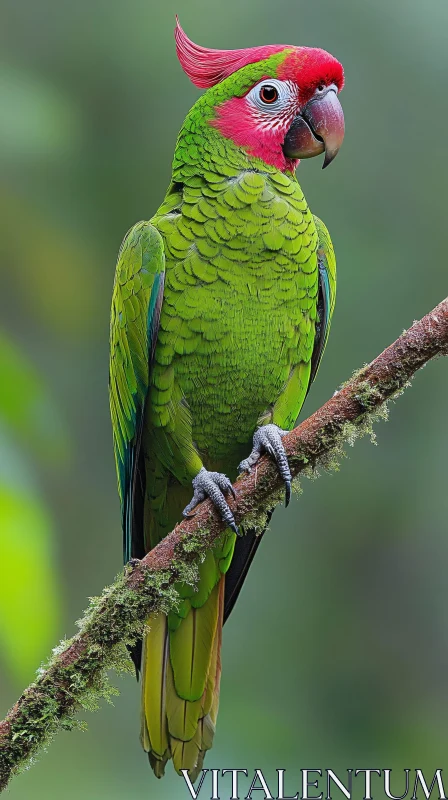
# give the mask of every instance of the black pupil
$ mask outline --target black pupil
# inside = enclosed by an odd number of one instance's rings
[[[275,102],[278,97],[278,93],[276,88],[272,86],[264,86],[261,91],[261,98],[264,102],[269,103]]]

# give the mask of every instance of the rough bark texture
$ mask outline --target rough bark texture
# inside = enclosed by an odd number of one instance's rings
[[[126,567],[124,573],[92,603],[79,625],[80,630],[70,641],[62,643],[54,652],[48,665],[40,670],[36,681],[26,689],[0,725],[0,791],[8,785],[11,776],[22,768],[59,729],[77,726],[73,716],[79,709],[96,707],[98,697],[110,695],[113,690],[108,685],[105,673],[108,668],[124,669],[126,661],[125,645],[133,642],[142,633],[148,613],[157,610],[166,611],[177,603],[177,594],[173,585],[180,580],[195,581],[197,564],[222,531],[222,524],[208,501],[201,504],[194,518],[184,521],[141,561],[134,561]],[[387,401],[400,393],[418,369],[435,356],[448,354],[448,297],[429,314],[415,324],[371,363],[359,371],[320,409],[284,438],[293,477],[318,465],[330,465],[340,452],[344,442],[371,430],[372,423],[381,413]],[[282,497],[282,485],[275,467],[267,457],[263,457],[251,474],[240,478],[235,484],[237,499],[232,505],[237,524],[262,526],[268,512]]]

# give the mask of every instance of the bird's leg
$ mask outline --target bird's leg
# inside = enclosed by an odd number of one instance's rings
[[[259,428],[255,431],[253,439],[253,448],[248,458],[242,461],[238,467],[241,472],[245,471],[249,473],[252,471],[252,467],[257,463],[261,455],[265,452],[269,454],[275,460],[282,478],[285,484],[285,505],[288,506],[291,495],[291,483],[292,479],[286,452],[282,442],[282,439],[289,431],[283,430],[274,424],[270,423]]]
[[[188,518],[196,506],[208,497],[212,502],[219,513],[222,519],[235,533],[239,535],[239,531],[234,519],[232,512],[225,498],[225,494],[231,493],[235,499],[236,495],[231,482],[225,474],[216,472],[207,471],[203,466],[192,482],[194,492],[193,497],[189,504],[184,508],[183,515]]]

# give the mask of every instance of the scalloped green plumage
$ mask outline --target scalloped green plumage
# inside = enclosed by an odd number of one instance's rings
[[[317,343],[325,345],[334,304],[335,281],[334,256],[326,228],[312,215],[294,175],[283,173],[240,150],[209,124],[216,105],[262,77],[267,64],[253,64],[205,93],[188,115],[178,140],[173,162],[173,178],[165,200],[150,223],[140,223],[128,234],[120,254],[114,293],[111,332],[111,406],[128,556],[153,547],[178,522],[191,494],[191,481],[203,465],[235,477],[238,463],[249,452],[256,423],[272,421],[285,429],[293,426],[318,365],[312,358]],[[231,564],[236,536],[228,531],[202,563],[197,593],[187,584],[180,585],[181,605],[169,614],[167,625],[153,619],[153,630],[146,635],[144,653],[142,741],[157,775],[162,775],[167,758],[173,757],[175,769],[190,768],[193,779],[213,738],[219,695],[219,653],[223,608],[224,576]],[[133,521],[133,502],[144,507],[144,523],[137,531]],[[163,269],[166,275],[158,332],[155,328]],[[278,54],[269,60],[272,67],[282,61]]]

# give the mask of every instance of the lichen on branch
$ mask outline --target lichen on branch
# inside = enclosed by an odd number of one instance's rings
[[[117,692],[108,681],[107,670],[123,671],[131,668],[126,650],[143,634],[149,612],[167,612],[180,602],[174,585],[179,581],[195,585],[198,565],[222,532],[223,526],[210,502],[200,504],[194,517],[181,523],[140,561],[131,561],[116,581],[91,602],[74,637],[56,647],[48,663],[39,669],[35,682],[26,689],[0,725],[0,791],[6,788],[12,776],[30,764],[39,752],[59,730],[80,726],[75,714],[84,709],[96,709],[101,698],[108,700]],[[344,445],[365,434],[373,435],[373,423],[387,415],[387,402],[395,398],[405,389],[415,372],[436,356],[448,354],[448,297],[430,313],[414,325],[373,361],[353,375],[328,402],[283,439],[296,489],[301,475],[316,476],[318,467],[335,468],[344,452]],[[263,527],[269,512],[283,498],[283,487],[275,465],[264,455],[250,475],[241,476],[234,485],[237,496],[232,508],[236,522],[243,527]]]

